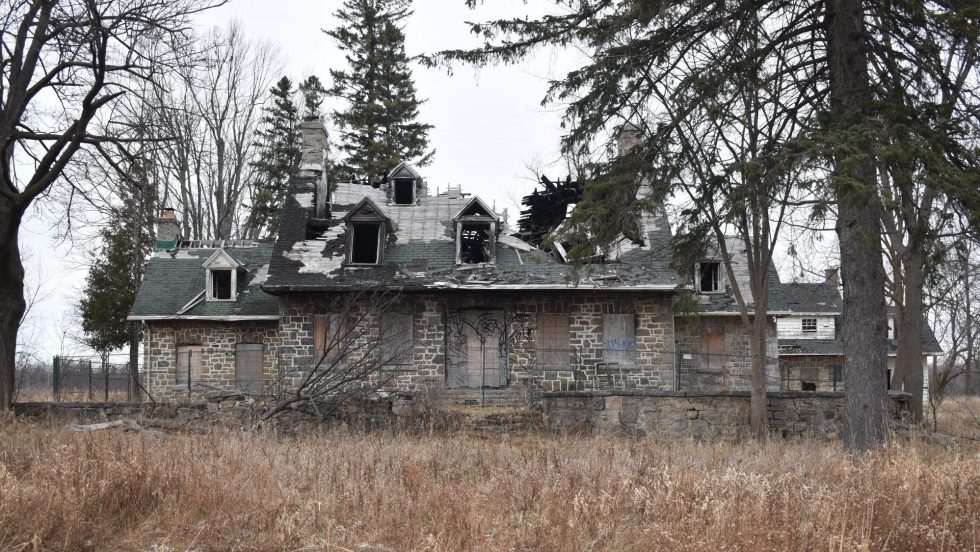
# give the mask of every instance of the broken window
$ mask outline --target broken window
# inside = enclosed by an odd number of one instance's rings
[[[232,270],[210,270],[211,280],[211,299],[220,300],[228,300],[232,299],[232,283],[233,279]]]
[[[371,224],[352,224],[352,230],[350,262],[354,264],[378,264],[379,256],[379,246],[381,231],[381,224],[369,223]]]
[[[394,199],[394,203],[398,205],[410,205],[415,203],[415,191],[416,189],[415,180],[410,178],[398,178],[394,180],[394,189],[393,193]]]
[[[201,355],[201,345],[177,345],[176,379],[175,384],[185,386],[190,390],[195,383],[200,381]]]
[[[802,333],[813,333],[817,332],[817,318],[802,318],[801,323]]]
[[[698,271],[698,290],[703,293],[711,293],[721,291],[721,263],[716,261],[699,262]]]
[[[460,233],[460,262],[467,264],[485,263],[492,261],[491,244],[491,225],[488,223],[462,223]]]

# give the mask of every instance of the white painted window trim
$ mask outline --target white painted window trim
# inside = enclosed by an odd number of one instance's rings
[[[232,302],[237,300],[237,269],[231,268],[209,268],[207,271],[206,285],[207,301],[224,302]],[[214,297],[213,292],[213,271],[231,271],[230,298],[224,299]]]
[[[387,231],[385,221],[370,222],[372,221],[363,221],[355,222],[351,221],[347,223],[347,244],[346,265],[355,267],[360,266],[379,266],[383,264],[384,239]],[[354,225],[370,225],[375,224],[379,227],[376,254],[376,262],[372,263],[360,263],[354,262],[352,258],[354,249]]]
[[[801,333],[817,333],[819,321],[817,317],[800,317],[800,327]],[[806,322],[808,321],[812,321],[812,329],[808,329]]]
[[[695,288],[698,294],[711,295],[724,293],[724,275],[725,271],[721,260],[711,259],[703,259],[705,260],[698,261],[695,268]],[[701,268],[703,264],[710,264],[718,264],[717,289],[710,291],[703,291],[701,287]]]

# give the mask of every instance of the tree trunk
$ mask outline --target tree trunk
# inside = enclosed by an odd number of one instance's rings
[[[923,283],[924,257],[919,248],[910,248],[903,262],[905,282],[904,295],[904,308],[896,310],[895,328],[898,345],[895,368],[896,377],[892,379],[896,389],[901,389],[913,395],[913,414],[915,422],[920,422],[923,417],[923,401],[924,383],[922,363],[923,357],[922,335],[924,322],[922,288]]]
[[[129,366],[130,384],[129,401],[141,402],[142,398],[141,388],[139,382],[139,373],[138,362],[140,337],[137,322],[131,322],[129,333]]]
[[[885,279],[880,242],[880,208],[876,200],[876,176],[873,159],[874,145],[851,134],[853,129],[868,124],[871,95],[869,83],[864,14],[860,0],[828,0],[826,16],[827,52],[829,67],[832,129],[840,134],[847,146],[834,154],[834,186],[838,209],[837,229],[840,245],[843,286],[842,332],[843,336],[845,393],[844,446],[851,450],[865,453],[885,440],[887,396],[885,376],[887,363]]]
[[[750,349],[752,353],[751,393],[750,406],[750,428],[755,437],[764,438],[768,436],[767,372],[767,345],[768,341],[767,328],[768,317],[766,312],[768,308],[767,299],[761,299],[757,294],[754,312],[752,333],[750,340]]]
[[[11,409],[15,392],[16,346],[19,326],[26,309],[24,294],[24,269],[21,261],[18,242],[22,211],[8,200],[0,200],[0,411],[6,412]]]

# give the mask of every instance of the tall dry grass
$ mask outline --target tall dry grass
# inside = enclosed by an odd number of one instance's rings
[[[832,443],[700,443],[684,440],[634,440],[606,437],[513,436],[488,439],[474,435],[418,437],[382,433],[316,435],[284,438],[269,434],[237,432],[157,436],[113,430],[78,435],[40,422],[0,421],[0,548],[12,550],[563,550],[951,550],[976,549],[980,540],[980,459],[976,449],[945,450],[914,442],[893,445],[878,456],[850,460]]]

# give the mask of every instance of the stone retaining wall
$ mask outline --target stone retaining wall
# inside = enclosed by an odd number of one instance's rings
[[[748,429],[750,395],[746,391],[708,394],[635,390],[622,390],[613,392],[581,392],[545,393],[542,400],[547,426],[552,429],[623,433],[642,436],[649,434],[703,438],[714,438],[744,434]],[[784,437],[836,438],[840,436],[844,405],[844,393],[820,392],[770,392],[768,400],[769,421],[772,434]],[[890,392],[890,409],[893,426],[897,429],[905,427],[910,416],[911,394]]]

